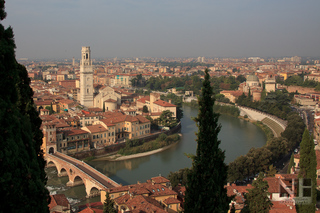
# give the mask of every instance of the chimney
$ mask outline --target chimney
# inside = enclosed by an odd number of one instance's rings
[[[169,103],[172,103],[172,101],[173,100],[169,99]]]
[[[230,186],[230,183],[228,181],[227,186]]]

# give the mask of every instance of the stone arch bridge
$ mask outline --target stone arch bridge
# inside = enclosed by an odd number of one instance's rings
[[[84,184],[87,196],[87,197],[91,197],[95,196],[100,195],[100,191],[107,188],[111,188],[121,186],[111,179],[90,166],[84,162],[58,152],[52,154],[48,154],[44,157],[47,162],[47,167],[56,167],[58,172],[58,177],[65,176],[69,176],[69,181],[67,182],[67,186],[74,186]]]

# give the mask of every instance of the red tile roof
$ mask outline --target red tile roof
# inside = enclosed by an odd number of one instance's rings
[[[144,103],[146,103],[146,101],[150,101],[150,96],[146,96],[144,97],[143,97],[137,100],[138,101]]]
[[[176,105],[170,103],[159,99],[159,100],[156,101],[152,104],[154,104],[165,107],[176,107]]]
[[[155,183],[159,184],[163,183],[167,183],[170,182],[167,178],[160,176],[156,176],[158,177],[154,177],[150,179]]]
[[[293,203],[286,201],[287,202],[279,201],[272,201],[273,205],[272,207],[269,211],[269,213],[296,213],[296,209],[294,203]]]
[[[108,131],[103,125],[99,124],[95,125],[89,126],[86,126],[91,133],[96,133]]]
[[[51,199],[51,201],[49,205],[48,205],[50,210],[51,209],[55,207],[56,206],[70,207],[68,206],[70,205],[65,195],[63,194],[57,194],[55,195],[50,195]]]
[[[179,200],[175,198],[170,197],[166,199],[162,202],[168,205],[173,204],[178,204],[181,202]]]
[[[279,178],[273,177],[267,177],[263,179],[268,182],[269,187],[268,192],[271,193],[280,193],[280,183]]]

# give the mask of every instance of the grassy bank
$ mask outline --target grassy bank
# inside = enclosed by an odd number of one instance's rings
[[[118,151],[118,154],[125,155],[123,156],[141,153],[150,151],[162,148],[174,143],[180,140],[180,136],[177,134],[172,135],[168,136],[167,135],[163,133],[155,140],[148,142],[147,142],[140,144],[134,141],[135,140],[130,140],[126,142],[126,146]]]
[[[213,106],[213,110],[217,113],[229,115],[234,117],[238,117],[240,115],[240,111],[237,107],[230,105],[221,105],[217,103]],[[198,108],[198,103],[195,101],[190,101],[192,102],[184,103],[183,104],[192,108]]]
[[[267,141],[272,140],[270,139],[274,138],[274,135],[271,129],[260,121],[256,121],[258,122],[254,122],[252,123],[259,127],[263,130],[267,138]]]

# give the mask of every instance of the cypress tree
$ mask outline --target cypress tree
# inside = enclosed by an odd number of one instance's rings
[[[44,169],[45,163],[41,149],[42,139],[42,133],[40,129],[41,121],[35,108],[32,98],[33,92],[29,85],[30,81],[25,68],[16,62],[14,50],[15,46],[13,32],[11,27],[6,29],[0,22],[0,90],[5,92],[0,93],[0,140],[1,144],[0,157],[0,168],[1,174],[0,181],[1,185],[0,190],[1,195],[6,198],[0,200],[0,212],[49,212],[48,203],[50,199],[48,190],[45,188],[46,180],[46,175]],[[6,16],[4,9],[4,0],[0,0],[0,20],[2,21]]]
[[[103,213],[115,213],[117,212],[115,208],[114,207],[114,201],[110,198],[109,193],[107,190],[106,194],[106,198],[103,205]]]
[[[218,140],[218,134],[222,126],[218,124],[219,114],[215,113],[213,110],[215,100],[212,88],[210,84],[210,77],[206,69],[201,93],[203,94],[198,99],[199,111],[198,116],[194,119],[198,127],[197,140],[197,148],[196,155],[192,158],[193,160],[191,171],[188,175],[188,180],[186,185],[185,206],[185,213],[193,212],[219,212],[217,213],[226,212],[229,210],[229,199],[224,185],[226,185],[227,177],[227,167],[224,161],[226,153],[219,148],[220,140]]]
[[[260,172],[258,178],[254,181],[252,185],[255,188],[249,189],[248,190],[248,194],[245,195],[245,200],[246,198],[245,205],[246,205],[243,212],[245,212],[249,210],[250,213],[268,213],[272,205],[273,205],[271,201],[268,196],[269,195],[268,191],[269,185],[268,187],[268,182],[263,180],[264,176],[262,172]]]
[[[312,195],[312,203],[308,205],[296,205],[298,213],[302,213],[315,212],[316,198],[316,168],[317,164],[315,151],[314,146],[313,138],[311,137],[310,137],[308,129],[305,129],[304,134],[303,132],[302,140],[300,144],[300,163],[299,161],[300,170],[298,176],[298,178],[308,178],[312,180],[311,197]]]

